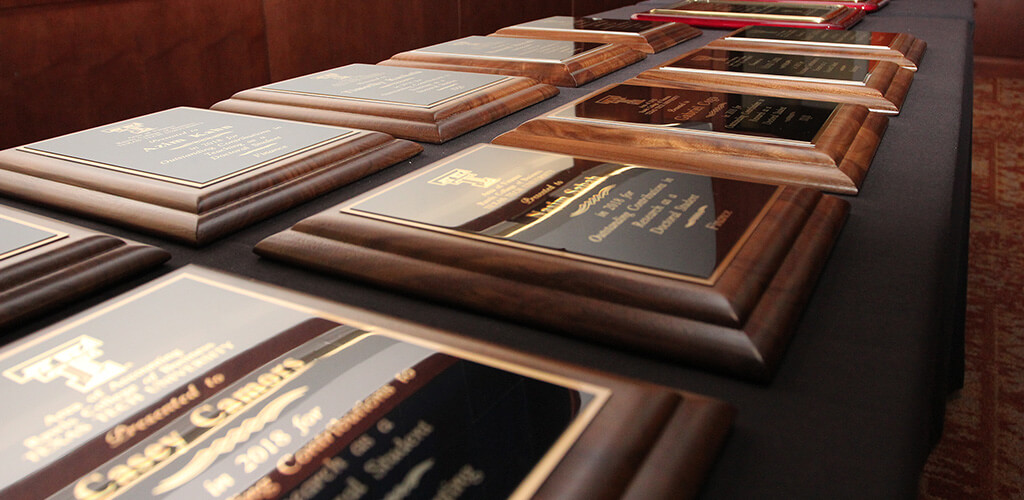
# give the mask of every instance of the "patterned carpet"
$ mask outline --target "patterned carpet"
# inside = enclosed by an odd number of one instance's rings
[[[976,76],[974,95],[972,211],[971,217],[966,344],[966,380],[962,392],[948,403],[943,438],[931,455],[921,479],[919,499],[1024,499],[1024,130],[1024,79]]]

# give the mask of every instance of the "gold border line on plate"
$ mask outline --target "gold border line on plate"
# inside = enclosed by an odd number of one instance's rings
[[[330,98],[335,99],[348,100],[364,102],[373,102],[386,103],[422,109],[429,109],[437,107],[472,93],[479,92],[506,82],[512,79],[512,76],[505,76],[498,80],[465,91],[460,93],[434,102],[426,105],[407,103],[382,99],[376,99],[311,92],[281,89],[274,89],[266,87],[259,87],[259,90],[291,94]]]
[[[361,203],[437,170],[451,162],[481,147],[504,147],[495,145],[479,145],[452,156],[432,168],[418,172],[406,179],[394,182],[344,204],[340,209],[342,213],[379,220],[404,226],[413,227],[438,233],[540,253],[598,265],[710,286],[714,285],[750,237],[754,230],[764,218],[769,210],[779,198],[782,188],[777,185],[774,192],[748,226],[744,233],[737,241],[708,278],[704,278],[633,264],[560,250],[551,249],[535,245],[433,225],[388,216],[360,210],[355,206]],[[623,164],[626,168],[640,168],[700,176],[702,174],[693,174],[649,167]],[[574,157],[553,153],[543,153],[570,158]]]
[[[4,219],[14,223],[29,227],[35,229],[51,233],[53,234],[46,238],[0,254],[0,261],[35,249],[65,238],[69,236],[69,233],[53,229],[0,213],[0,219]]]
[[[355,130],[348,130],[341,134],[325,140],[302,148],[226,174],[214,179],[201,183],[126,167],[86,159],[23,146],[15,148],[20,151],[105,169],[141,177],[197,188],[204,188],[231,178],[236,177],[265,166],[309,151],[333,142],[339,141],[360,133]]]

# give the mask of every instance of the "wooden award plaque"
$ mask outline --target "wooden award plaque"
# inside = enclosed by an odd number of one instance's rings
[[[133,242],[0,205],[0,327],[5,327],[25,320],[159,265],[171,258],[168,253],[158,248]]]
[[[1,350],[3,394],[20,404],[2,408],[5,425],[0,431],[5,467],[0,470],[0,493],[9,498],[41,498],[53,494],[62,498],[389,498],[404,492],[410,498],[618,498],[693,498],[729,432],[735,409],[711,398],[574,367],[190,265]]]
[[[898,114],[913,80],[914,72],[889,61],[756,51],[715,49],[705,47],[692,51],[665,65],[641,73],[637,78],[661,85],[680,85],[687,88],[711,88],[733,92],[859,104],[879,113]]]
[[[642,52],[619,44],[598,44],[568,41],[502,37],[493,36],[472,36],[397,54],[379,64],[384,65],[475,72],[528,77],[553,85],[565,87],[576,87],[641,60],[647,56]]]
[[[765,182],[800,185],[843,194],[857,194],[889,120],[886,116],[856,105],[663,86],[640,80],[632,80],[622,84],[611,85],[524,124],[494,139],[493,143],[570,154],[581,154],[595,158]]]
[[[754,380],[768,381],[777,367],[795,323],[846,216],[847,202],[815,190],[717,178],[660,169],[595,161],[548,153],[482,144],[307,219],[257,244],[256,253],[316,270],[335,273],[563,333]]]
[[[620,44],[647,53],[656,53],[700,35],[702,31],[682,23],[655,22],[617,19],[607,19],[587,17],[575,18],[568,16],[554,16],[499,29],[494,35],[506,37],[532,38],[583,42]]]
[[[638,20],[680,22],[699,27],[718,28],[737,28],[745,26],[772,26],[840,30],[848,29],[863,19],[866,10],[847,7],[835,3],[823,4],[803,4],[745,1],[709,0],[687,0],[668,8],[659,8],[644,12],[633,14],[632,18]]]
[[[745,50],[793,54],[810,54],[824,56],[872,59],[892,62],[915,72],[927,46],[926,42],[907,33],[856,31],[821,30],[801,28],[784,28],[768,26],[750,26],[737,30],[722,38],[710,42],[706,47],[729,50]]]
[[[0,193],[193,244],[200,245],[419,153],[420,145],[378,133],[183,107],[175,108],[51,139],[0,152]]]
[[[243,91],[214,105],[212,109],[378,131],[402,138],[435,143],[441,143],[557,94],[558,88],[523,77],[360,64],[347,66]]]

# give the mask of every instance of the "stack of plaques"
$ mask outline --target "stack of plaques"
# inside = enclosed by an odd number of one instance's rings
[[[836,57],[846,57],[890,61],[915,72],[927,46],[924,41],[906,33],[875,32],[867,31],[840,31],[773,27],[750,26],[738,30],[708,44],[708,48],[717,48],[729,50],[747,50],[793,54],[809,54]]]
[[[0,471],[0,494],[12,498],[66,497],[100,499],[123,495],[151,498],[391,498],[404,494],[419,498],[504,498],[512,495],[583,499],[599,497],[686,498],[694,496],[731,426],[734,409],[714,399],[576,368],[208,270],[189,266],[0,350],[4,396],[20,403],[0,408],[5,424],[0,431],[5,466]]]
[[[258,254],[469,307],[484,312],[633,350],[671,358],[750,379],[768,380],[776,368],[795,322],[848,211],[846,202],[815,190],[730,180],[483,144],[405,176],[353,200],[309,218],[257,244]]]
[[[663,86],[640,79],[603,88],[583,98],[530,121],[495,139],[494,143],[571,154],[582,151],[598,158],[660,167],[709,173],[752,180],[802,185],[839,193],[856,194],[864,178],[888,121],[887,117],[860,105]]]
[[[195,244],[204,243],[419,153],[421,146],[386,134],[190,108],[176,108],[0,152],[0,193],[106,220],[114,223]]]
[[[165,262],[171,256],[163,250],[61,222],[0,206],[0,327],[8,326],[44,312]]]
[[[643,72],[638,78],[659,84],[676,85],[686,88],[718,89],[733,92],[840,102],[864,105],[875,112],[897,115],[913,80],[914,72],[895,63],[881,60],[758,51],[700,48],[660,67]]]
[[[557,86],[576,87],[643,59],[646,54],[623,45],[586,43],[558,40],[547,40],[503,37],[497,36],[472,36],[397,54],[379,64],[386,65],[477,72],[530,77]]]
[[[584,42],[621,44],[646,53],[656,53],[700,35],[701,31],[683,23],[675,23],[581,17],[554,16],[499,29],[495,34],[504,37],[515,37]]]
[[[632,18],[638,20],[680,22],[695,26],[715,28],[736,28],[746,26],[774,26],[839,30],[848,29],[863,19],[866,10],[847,7],[833,2],[818,5],[747,1],[705,0],[687,0],[669,8],[658,8],[645,12],[633,14]]]
[[[360,64],[351,65],[239,92],[227,100],[214,104],[213,109],[379,131],[403,138],[436,143],[443,142],[557,94],[557,88],[525,77],[496,75]]]

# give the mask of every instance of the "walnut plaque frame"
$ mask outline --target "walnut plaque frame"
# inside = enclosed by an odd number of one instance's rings
[[[575,18],[568,16],[554,16],[499,29],[493,34],[505,37],[533,38],[598,43],[612,43],[624,45],[648,53],[656,53],[700,35],[702,31],[682,23],[676,23],[594,18],[588,17]]]
[[[441,143],[543,100],[558,94],[558,88],[523,77],[361,64],[346,66],[239,92],[229,99],[215,104],[212,108],[218,110],[379,131],[401,138],[434,143]]]
[[[660,85],[635,79],[607,87],[525,123],[493,140],[497,144],[571,154],[583,154],[595,158],[765,182],[800,185],[845,194],[856,194],[866,175],[889,118],[859,105],[802,100]]]
[[[846,216],[847,202],[813,190],[743,182],[482,144],[305,220],[257,244],[257,254],[377,284],[516,321],[753,380],[768,381],[777,368],[793,326]]]
[[[688,88],[712,88],[734,92],[839,102],[863,105],[875,112],[895,115],[899,113],[913,80],[914,72],[891,62],[882,60],[768,52],[761,50],[730,50],[704,47],[687,53],[664,65],[643,72],[636,78],[662,85],[681,85]]]
[[[0,193],[92,217],[116,224],[197,245],[205,243],[419,153],[423,147],[385,134],[185,107],[163,111],[27,145],[0,152]]]
[[[0,327],[16,324],[166,262],[171,256],[163,250],[0,205],[0,305]]]
[[[916,72],[927,46],[926,42],[908,33],[878,32],[853,30],[847,31],[773,27],[769,26],[751,26],[742,28],[709,43],[706,47],[733,50],[744,50],[796,54],[813,54],[825,56],[862,58],[889,61]]]
[[[0,492],[12,496],[116,494],[164,498],[171,495],[282,498],[299,489],[305,494],[350,488],[380,499],[393,487],[423,493],[445,488],[497,497],[694,497],[730,429],[734,408],[707,397],[586,370],[191,265],[0,350],[4,390],[39,403],[17,415],[18,427],[8,426],[1,444],[8,452]],[[95,421],[94,411],[120,395],[118,414],[66,442],[40,463],[25,465],[22,435],[44,427]],[[161,387],[161,396],[124,397],[132,388]],[[75,364],[97,371],[90,379],[81,370],[60,372],[62,365]],[[184,335],[174,334],[175,327],[199,324]],[[139,331],[155,332],[139,347]],[[217,314],[218,306],[238,311],[234,315]],[[51,442],[40,438],[32,444],[39,448]],[[58,415],[44,410],[54,407],[66,409]]]
[[[553,85],[565,87],[576,87],[646,58],[646,53],[618,44],[596,44],[558,40],[547,40],[491,36],[472,36],[397,54],[378,64],[385,65],[487,73],[528,77]]]

